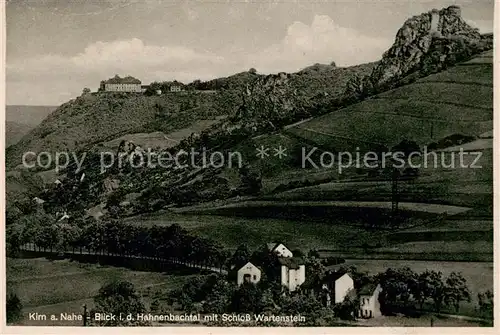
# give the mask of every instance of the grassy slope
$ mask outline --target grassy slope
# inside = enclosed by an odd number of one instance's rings
[[[241,244],[246,244],[252,249],[260,247],[265,242],[278,240],[282,242],[292,249],[299,248],[305,251],[315,248],[322,249],[330,249],[364,242],[373,235],[361,228],[348,225],[339,218],[333,218],[327,222],[312,222],[304,220],[286,220],[282,218],[262,218],[258,220],[250,218],[230,216],[198,215],[186,215],[167,212],[160,212],[152,214],[128,218],[126,222],[143,226],[178,224],[197,235],[212,238],[228,248],[235,249]]]
[[[292,132],[304,130],[310,133],[310,138],[314,138],[317,132],[331,135],[331,139],[325,140],[332,145],[336,136],[347,137],[355,141],[361,141],[381,143],[389,147],[400,142],[403,138],[414,140],[421,145],[424,145],[452,134],[459,133],[476,136],[492,128],[493,102],[492,67],[486,63],[481,65],[460,65],[447,71],[427,77],[412,84],[383,93],[373,98],[346,108],[301,124],[288,130]],[[337,150],[350,150],[351,148],[344,148],[340,142],[336,147]],[[299,133],[299,135],[307,136],[307,134]]]
[[[311,201],[340,200],[391,201],[391,181],[373,181],[345,182],[352,178],[362,180],[367,177],[357,175],[354,169],[348,169],[339,174],[336,168],[302,169],[292,154],[300,155],[296,148],[316,146],[324,150],[348,150],[373,148],[375,142],[390,147],[405,138],[416,140],[419,144],[424,145],[455,133],[461,133],[476,136],[492,129],[493,99],[491,59],[486,57],[481,62],[453,67],[446,71],[423,78],[416,83],[390,91],[363,102],[299,124],[280,133],[258,137],[238,148],[245,153],[244,157],[251,161],[262,172],[264,188],[266,192],[281,183],[286,183],[292,180],[323,180],[323,185],[299,188],[271,196],[266,196],[266,200],[292,201],[296,200]],[[455,254],[459,260],[466,251],[483,255],[487,259],[491,258],[491,236],[492,221],[485,218],[488,228],[474,229],[476,215],[488,217],[492,215],[493,150],[489,147],[477,148],[481,152],[480,169],[435,167],[432,160],[429,167],[420,171],[420,176],[413,182],[399,182],[399,190],[401,201],[427,202],[472,207],[470,218],[464,217],[460,227],[449,227],[446,233],[435,233],[423,240],[417,238],[424,231],[439,229],[435,227],[419,227],[420,231],[406,241],[394,240],[378,251],[389,250],[404,254],[436,250]],[[261,160],[255,157],[255,147],[262,146],[273,148],[281,145],[287,148],[288,156],[280,160],[272,157]],[[467,227],[469,242],[464,242],[463,226]],[[465,156],[465,164],[471,164],[475,156]],[[367,239],[371,242],[384,240],[372,235]],[[291,234],[292,228],[285,224],[282,231]],[[455,167],[459,167],[459,157],[454,156]],[[338,227],[329,227],[334,236]],[[451,156],[447,154],[444,159],[449,164]],[[334,221],[337,215],[329,215]]]
[[[27,320],[27,313],[36,312],[48,315],[52,314],[69,313],[82,314],[82,304],[87,304],[90,309],[93,305],[93,297],[102,285],[114,279],[127,280],[133,283],[140,294],[144,296],[150,296],[152,292],[160,291],[161,293],[181,287],[191,275],[170,274],[134,271],[123,268],[109,267],[102,267],[97,265],[72,262],[67,260],[51,261],[42,258],[32,259],[15,259],[7,258],[7,290],[16,292],[23,304],[25,317],[21,325],[42,325],[38,322]],[[81,325],[81,322],[58,322],[53,325]]]
[[[51,152],[72,150],[76,148],[114,139],[123,135],[133,133],[144,133],[156,131],[160,128],[171,131],[189,126],[190,123],[203,118],[200,114],[209,109],[210,101],[213,97],[207,94],[200,94],[195,96],[170,94],[149,97],[139,94],[105,93],[103,94],[81,96],[62,105],[45,119],[19,142],[7,150],[6,157],[9,166],[17,166],[21,161],[22,153],[28,151],[38,152],[43,151]],[[201,111],[197,110],[189,113],[190,117],[174,118],[181,108],[185,108],[188,99],[199,102],[203,107]],[[158,111],[155,107],[157,104],[163,106],[162,112],[167,116],[161,121],[157,116]]]
[[[381,145],[390,147],[404,139],[414,140],[422,146],[455,133],[459,133],[477,136],[492,129],[493,109],[492,109],[493,97],[491,58],[480,56],[484,61],[479,64],[459,65],[442,72],[421,79],[415,83],[389,91],[362,102],[286,129],[282,133],[259,137],[250,143],[246,143],[237,148],[247,154],[242,155],[258,167],[264,178],[263,184],[267,192],[278,184],[292,180],[331,180],[335,181],[357,177],[354,169],[348,169],[339,174],[336,168],[303,169],[300,165],[301,147],[306,147],[306,153],[313,145],[323,150],[342,151],[368,150]],[[402,184],[402,193],[406,195],[406,201],[434,200],[438,202],[448,201],[460,205],[474,205],[482,202],[492,194],[492,150],[486,147],[480,161],[482,169],[448,169],[431,167],[421,171],[421,175],[415,185]],[[288,200],[299,199],[337,199],[335,193],[341,195],[348,186],[339,192],[328,190],[328,185],[290,191],[282,196]],[[367,199],[378,193],[377,199],[386,200],[390,198],[390,185],[386,183],[369,187],[352,186],[362,199]],[[288,156],[280,160],[272,157],[261,160],[255,157],[255,148],[262,145],[273,148],[281,145],[287,149]],[[477,202],[469,194],[478,195]],[[468,156],[465,160],[472,160],[473,156]]]
[[[401,201],[440,203],[461,206],[484,208],[485,213],[492,213],[493,150],[485,148],[478,164],[482,167],[477,169],[459,167],[459,157],[455,156],[456,168],[449,169],[440,167],[435,168],[431,159],[429,159],[429,168],[420,170],[420,176],[414,181],[401,181],[398,186]],[[314,186],[300,188],[288,191],[275,195],[275,199],[290,201],[295,200],[338,200],[353,197],[358,200],[384,201],[391,201],[392,183],[388,181],[379,181],[341,182],[336,181]],[[464,156],[464,166],[470,165],[475,158],[474,156]],[[449,164],[451,154],[447,154],[445,161]]]
[[[284,181],[297,180],[332,180],[343,179],[355,176],[354,171],[343,171],[342,176],[332,169],[302,168],[300,162],[301,150],[304,146],[306,154],[313,147],[330,151],[363,151],[375,149],[383,145],[390,148],[404,139],[414,140],[422,146],[456,133],[478,136],[493,129],[493,111],[492,58],[478,56],[485,61],[478,64],[467,65],[463,64],[418,80],[418,82],[389,91],[357,104],[287,128],[281,132],[258,137],[239,145],[235,150],[241,151],[245,160],[250,162],[262,173],[264,188],[267,192]],[[255,148],[262,145],[272,149],[281,145],[287,149],[287,157],[278,160],[272,156],[263,160],[255,156]],[[485,172],[464,171],[451,173],[469,175],[468,180],[472,180],[480,175],[488,175],[492,169],[490,165]],[[485,161],[489,160],[490,154],[487,150]]]
[[[198,120],[188,127],[176,130],[170,133],[165,133],[160,131],[147,133],[133,133],[124,135],[107,142],[103,143],[104,147],[116,149],[122,140],[130,141],[144,148],[149,148],[153,149],[158,147],[164,149],[174,146],[183,139],[188,137],[194,133],[199,133],[208,128],[218,121],[214,119],[212,120]]]

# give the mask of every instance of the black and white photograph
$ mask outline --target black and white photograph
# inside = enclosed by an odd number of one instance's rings
[[[498,230],[494,226],[494,126],[495,0],[3,0],[4,94],[4,196],[1,201],[5,225],[2,234],[3,330],[36,329],[135,327],[186,327],[212,335],[234,327],[250,327],[252,333],[268,328],[314,327],[312,333],[336,333],[328,327],[365,327],[366,332],[397,327],[458,327],[485,334],[498,332],[494,319],[498,269],[495,265]]]

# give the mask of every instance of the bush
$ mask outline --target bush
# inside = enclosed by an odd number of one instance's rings
[[[23,308],[22,304],[20,300],[16,294],[10,293],[12,294],[9,294],[6,300],[6,312],[7,324],[13,324],[18,322],[23,319],[22,318],[22,308]]]

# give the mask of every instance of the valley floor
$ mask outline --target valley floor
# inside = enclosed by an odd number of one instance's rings
[[[7,258],[7,286],[9,291],[14,290],[24,303],[24,320],[18,325],[29,326],[82,326],[82,321],[38,321],[29,319],[29,313],[38,313],[42,315],[54,315],[58,316],[62,313],[68,313],[83,314],[83,304],[90,310],[93,306],[93,299],[101,285],[114,278],[130,281],[135,284],[146,306],[150,304],[153,296],[163,295],[170,290],[181,287],[193,274],[165,273],[134,271],[122,268],[101,266],[93,264],[84,264],[67,260],[51,261],[43,258],[27,259],[17,259]],[[447,274],[452,271],[461,271],[466,279],[472,292],[492,288],[493,268],[492,264],[485,263],[404,261],[378,260],[347,260],[347,265],[355,265],[359,270],[374,273],[393,267],[409,266],[413,271],[421,271],[427,269],[436,269]],[[395,317],[384,317],[368,320],[359,320],[344,325],[351,326],[392,326],[425,327],[430,325],[430,316],[424,316],[419,318]],[[474,306],[477,302],[473,300],[471,304],[463,304],[459,314],[464,317],[434,317],[433,323],[435,327],[479,326],[481,322],[475,319]],[[153,326],[193,326],[192,324],[168,323],[154,323]],[[179,310],[171,313],[181,313]]]
[[[98,292],[101,286],[115,279],[129,281],[134,284],[146,304],[150,303],[152,296],[158,292],[164,292],[181,287],[189,278],[199,274],[179,273],[164,273],[140,271],[133,271],[128,269],[109,266],[101,266],[97,264],[87,264],[66,260],[50,260],[43,258],[20,259],[16,258],[7,258],[7,290],[16,292],[23,305],[23,320],[19,325],[28,326],[43,326],[47,325],[62,326],[81,326],[83,321],[38,321],[29,319],[29,313],[37,313],[47,315],[53,314],[58,316],[62,313],[68,313],[83,314],[83,305],[86,304],[89,311],[93,306],[93,298]]]

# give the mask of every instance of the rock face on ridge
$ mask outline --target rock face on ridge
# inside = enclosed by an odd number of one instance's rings
[[[452,6],[440,10],[434,9],[429,12],[408,19],[399,30],[396,35],[395,41],[391,48],[385,52],[381,61],[371,74],[370,80],[373,85],[382,85],[396,78],[399,78],[409,73],[419,69],[425,57],[433,48],[436,43],[442,45],[447,44],[443,48],[439,48],[441,53],[441,61],[445,61],[447,55],[455,53],[456,49],[455,44],[463,45],[476,44],[480,44],[482,40],[479,30],[469,26],[461,16],[461,9],[457,6]]]
[[[269,75],[259,79],[254,85],[247,87],[242,108],[240,108],[238,117],[246,119],[255,119],[263,115],[262,111],[266,111],[266,118],[278,117],[282,117],[288,113],[299,108],[303,108],[302,104],[305,104],[306,97],[299,98],[300,93],[290,85],[290,79],[291,75],[283,72],[282,73]]]

